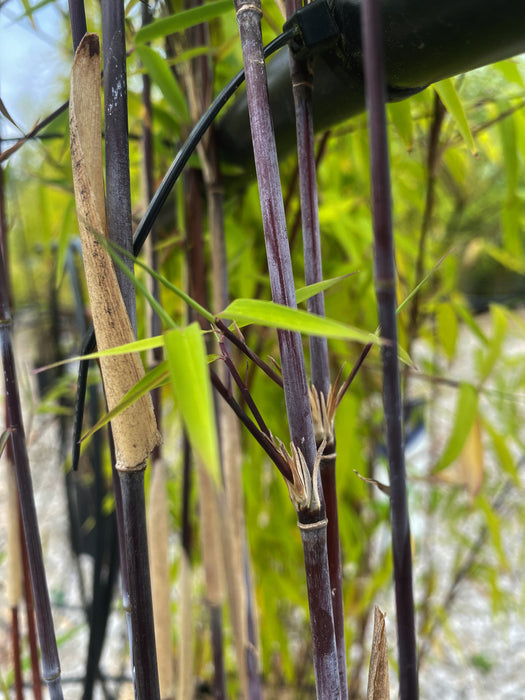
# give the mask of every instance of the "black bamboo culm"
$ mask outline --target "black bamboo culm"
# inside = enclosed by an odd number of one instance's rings
[[[316,449],[301,340],[299,334],[279,330],[278,335],[286,406],[294,459],[295,484],[307,488],[303,500],[292,486],[290,491],[298,512],[305,561],[317,694],[319,698],[340,698],[339,680],[326,545],[326,520],[323,500],[319,493],[319,478],[314,466],[316,462]],[[285,215],[273,129],[268,98],[268,91],[261,33],[261,1],[236,0],[235,5],[242,47],[251,130],[273,302],[296,307],[290,251],[287,237]]]
[[[36,601],[36,619],[41,652],[43,679],[48,685],[51,700],[62,698],[60,666],[45,571],[30,469],[12,344],[9,281],[10,277],[7,262],[7,221],[4,196],[4,172],[0,165],[0,351],[4,380],[6,416],[6,429],[11,431],[8,447],[10,459],[14,465],[20,512],[25,594],[33,678],[35,690],[35,698],[40,696],[40,679],[33,618],[35,612],[33,602]]]
[[[374,232],[374,273],[381,335],[390,342],[382,347],[383,377],[383,399],[386,428],[386,439],[390,478],[390,510],[398,639],[400,696],[401,700],[415,700],[418,696],[418,688],[410,533],[406,486],[400,378],[397,348],[396,292],[394,247],[392,225],[390,177],[385,104],[386,87],[384,73],[381,19],[378,0],[367,0],[363,2],[361,18],[364,53],[365,83],[368,108],[371,158],[372,204]]]
[[[133,247],[130,185],[125,30],[125,10],[123,0],[101,0],[104,66],[104,80],[106,191],[106,211],[108,239],[130,253]],[[123,577],[123,597],[125,604],[128,594],[131,629],[131,656],[136,698],[160,698],[156,651],[148,549],[144,489],[145,462],[140,469],[118,471],[118,479],[114,479],[115,491],[122,490],[122,512],[117,511],[118,526],[125,539],[125,555],[121,551],[121,559],[127,570],[127,577]],[[136,335],[136,310],[134,285],[117,267],[117,279],[132,328]],[[126,265],[133,266],[127,258]]]
[[[298,59],[290,52],[290,69],[295,108],[301,216],[303,239],[305,282],[307,286],[319,282],[323,279],[320,227],[319,222],[312,98],[313,86],[312,62],[304,59]],[[342,588],[342,574],[336,484],[335,436],[333,428],[333,416],[318,414],[315,429],[317,447],[325,440],[327,457],[322,460],[321,475],[327,518],[327,549],[332,597],[332,603],[339,672],[341,699],[346,700],[348,693],[344,614]],[[319,406],[324,412],[330,389],[330,374],[327,338],[323,337],[309,337],[311,382],[320,400]],[[324,296],[322,292],[308,299],[307,306],[309,312],[325,317]],[[287,0],[286,7],[288,19],[300,6],[299,0]]]
[[[25,437],[20,399],[15,368],[15,363],[11,339],[11,320],[9,308],[6,271],[2,250],[0,246],[0,346],[7,403],[7,428],[12,430],[11,440],[24,534],[27,548],[42,660],[43,679],[47,683],[51,699],[58,700],[63,697],[61,683],[60,666],[45,572],[30,470]]]

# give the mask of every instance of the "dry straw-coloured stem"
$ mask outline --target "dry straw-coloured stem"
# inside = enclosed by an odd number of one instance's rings
[[[134,341],[134,335],[122,298],[111,259],[98,237],[106,232],[101,143],[100,54],[98,35],[86,33],[76,52],[71,79],[70,118],[70,133],[75,195],[88,292],[93,316],[98,349],[103,350]],[[142,469],[144,461],[160,439],[157,429],[151,399],[148,395],[141,398],[112,421],[112,425],[118,469],[125,470]],[[128,390],[132,388],[145,374],[138,354],[102,358],[100,362],[108,408],[113,409]]]
[[[367,700],[389,700],[390,696],[388,664],[388,646],[387,642],[385,616],[377,605],[374,609],[374,623],[372,645],[368,679]]]

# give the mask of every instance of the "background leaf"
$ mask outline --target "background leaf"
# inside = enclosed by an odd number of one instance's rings
[[[205,345],[200,327],[195,323],[187,327],[170,330],[165,334],[165,345],[174,393],[192,446],[217,484],[220,483],[220,468],[215,416]]]

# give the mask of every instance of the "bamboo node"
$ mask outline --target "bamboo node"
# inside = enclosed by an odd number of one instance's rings
[[[248,3],[249,4],[244,4],[236,10],[236,15],[238,16],[242,13],[248,11],[254,11],[261,15],[261,17],[263,13],[261,8],[256,5]]]
[[[327,526],[328,520],[326,517],[316,522],[310,523],[303,523],[298,520],[297,524],[300,530],[313,530],[320,529]]]

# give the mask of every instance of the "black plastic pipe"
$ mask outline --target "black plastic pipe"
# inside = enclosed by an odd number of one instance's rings
[[[415,0],[382,0],[381,9],[385,40],[384,50],[388,101],[399,101],[421,91],[434,82],[525,52],[525,0],[442,0],[432,3]],[[329,7],[338,32],[336,40],[325,42],[315,55],[313,101],[315,131],[325,130],[365,109],[359,0],[334,0]],[[290,79],[288,50],[281,50],[268,64],[268,78],[271,106],[279,153],[282,157],[295,146],[295,111]],[[218,141],[223,161],[253,168],[253,156],[246,99],[243,93],[219,122]],[[307,28],[314,34],[327,28],[320,22]]]

